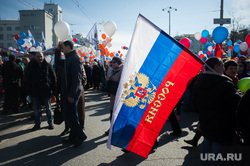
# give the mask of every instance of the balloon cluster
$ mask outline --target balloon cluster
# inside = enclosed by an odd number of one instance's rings
[[[239,40],[233,44],[231,40],[229,40],[227,41],[228,51],[227,50],[228,54],[229,56],[230,54],[230,57],[234,50],[235,54],[236,52],[238,56],[244,55],[245,56],[250,55],[250,34],[248,34],[245,38],[245,42],[243,42],[240,40]]]
[[[109,59],[115,56],[123,57],[122,56],[124,55],[120,52],[122,51],[112,52],[111,51],[110,53],[109,48],[113,46],[112,45],[111,43],[112,39],[111,37],[115,34],[116,30],[116,24],[112,21],[108,21],[106,22],[102,22],[102,26],[104,27],[105,34],[104,32],[101,36],[101,38],[104,40],[100,40],[99,47],[100,47],[101,55],[101,56],[105,56],[107,58],[105,59],[111,60]],[[126,47],[125,49],[127,50]]]
[[[128,50],[128,47],[124,46],[120,47],[124,50]]]
[[[40,42],[36,42],[35,44],[34,39],[30,38],[30,36],[26,36],[28,37],[26,38],[25,39],[26,35],[24,32],[19,33],[21,34],[16,34],[15,33],[14,38],[19,46],[20,46],[20,49],[16,49],[18,52],[23,53],[27,50],[32,51],[42,51],[41,43]]]
[[[205,44],[207,41],[207,39],[209,35],[209,31],[205,29],[206,30],[204,30],[200,33],[201,32],[196,32],[194,36],[195,36],[195,39],[199,41],[203,44]]]
[[[94,45],[93,45],[89,47],[87,47],[83,46],[79,47],[76,48],[76,51],[80,57],[80,59],[85,61],[88,62],[92,62],[92,60],[96,58],[96,51],[94,47]]]

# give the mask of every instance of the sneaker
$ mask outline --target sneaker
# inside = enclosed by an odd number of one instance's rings
[[[74,144],[74,142],[68,138],[63,140],[62,139],[62,143],[73,144]]]
[[[48,129],[52,130],[53,128],[54,130],[54,125],[51,123],[49,123]]]
[[[87,138],[86,134],[85,137],[83,139],[77,140],[74,144],[73,148],[77,148],[81,146],[83,142],[87,139]]]
[[[32,131],[36,131],[36,130],[40,129],[40,125],[35,125],[32,129]]]
[[[63,136],[71,132],[70,131],[69,129],[65,129],[60,135],[61,136]]]
[[[181,135],[181,131],[177,131],[179,132],[173,131],[175,132],[171,132],[170,135],[173,136],[180,136]]]
[[[193,140],[184,140],[186,143],[192,145],[193,147],[197,147],[197,142],[196,142]]]
[[[109,134],[109,129],[106,131],[105,131],[104,135],[108,136]]]
[[[125,149],[120,150],[125,153],[128,153],[131,152]]]

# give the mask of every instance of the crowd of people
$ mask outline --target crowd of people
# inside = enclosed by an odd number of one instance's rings
[[[82,62],[73,48],[73,41],[65,41],[58,45],[55,51],[55,64],[53,66],[46,61],[42,52],[30,52],[29,57],[25,57],[18,61],[14,55],[10,55],[8,60],[1,67],[1,74],[3,78],[4,96],[4,101],[2,114],[17,113],[21,107],[25,107],[30,108],[31,103],[34,111],[34,118],[35,124],[32,130],[34,131],[40,129],[42,110],[44,108],[46,112],[48,125],[48,129],[54,129],[53,120],[53,112],[51,106],[51,98],[55,95],[57,108],[62,111],[65,125],[65,129],[61,134],[61,136],[69,134],[69,137],[62,142],[67,143],[74,144],[74,147],[78,147],[88,138],[84,132],[85,110],[85,103],[84,90],[94,89],[98,90],[107,91],[106,87],[111,83],[118,86],[122,71],[122,60],[118,57],[114,57],[109,66],[106,61],[102,64],[95,59],[91,64],[88,62]],[[237,85],[240,79],[250,76],[250,60],[242,55],[237,60],[225,58],[211,57],[205,61],[205,72],[198,74],[187,88],[181,99],[176,106],[177,114],[177,119],[174,110],[170,115],[169,120],[173,128],[172,136],[180,136],[182,132],[179,123],[181,110],[186,112],[191,111],[197,112],[199,116],[199,121],[196,133],[192,140],[185,140],[186,143],[196,147],[199,139],[203,136],[204,138],[202,145],[201,153],[216,153],[223,152],[226,147],[230,147],[236,135],[241,136],[243,145],[249,146],[250,138],[249,107],[249,88],[244,94],[239,90]],[[109,92],[110,100],[110,120],[112,117],[113,109],[116,92]],[[62,52],[66,58],[61,58]],[[104,133],[108,135],[109,129]],[[27,100],[30,99],[30,104]]]

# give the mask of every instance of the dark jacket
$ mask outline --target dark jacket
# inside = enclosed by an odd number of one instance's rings
[[[236,128],[236,122],[235,115],[237,107],[238,102],[240,99],[240,95],[236,91],[232,82],[230,78],[224,75],[219,74],[215,73],[205,73],[199,75],[194,86],[194,108],[198,111],[199,115],[199,119],[202,135],[207,138],[215,142],[222,143],[230,143],[234,135],[234,132]]]
[[[238,106],[237,113],[237,120],[238,126],[240,131],[244,133],[244,135],[247,135],[249,140],[250,134],[250,105],[249,107],[250,99],[250,89],[248,89],[243,96],[240,101]]]
[[[63,67],[62,78],[62,93],[64,97],[70,97],[75,99],[79,98],[82,90],[83,69],[83,65],[76,53],[75,51],[72,51],[64,56],[67,58],[64,61],[64,65],[66,65],[66,67]],[[66,75],[65,72],[65,68],[66,70]]]
[[[8,61],[6,62],[5,62],[2,68],[3,84],[4,87],[11,87],[13,86],[18,87],[19,85],[19,80],[23,78],[23,73],[22,69],[16,62],[12,61]]]
[[[27,94],[30,95],[37,97],[50,97],[54,95],[56,84],[56,77],[55,72],[51,65],[49,64],[44,60],[41,64],[41,66],[40,67],[36,60],[35,60],[30,63],[26,70],[27,88]]]

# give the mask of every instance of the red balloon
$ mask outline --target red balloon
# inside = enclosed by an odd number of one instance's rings
[[[185,47],[189,48],[191,44],[190,40],[187,38],[182,38],[180,41],[180,43],[184,45]]]
[[[200,41],[203,45],[204,44],[207,42],[207,38],[205,38],[201,37]]]
[[[250,34],[248,34],[245,39],[245,41],[249,46],[250,44]]]
[[[207,51],[207,54],[210,55],[211,55],[211,51]],[[203,56],[204,56],[204,55],[203,54]]]
[[[75,38],[73,40],[75,44],[77,42],[77,38]]]
[[[120,54],[120,51],[117,52]]]
[[[19,34],[15,34],[14,37],[17,41],[20,37],[20,35]]]
[[[201,59],[204,58],[204,54],[200,54],[200,57]]]
[[[232,49],[233,51],[233,46],[231,46],[227,49]]]

